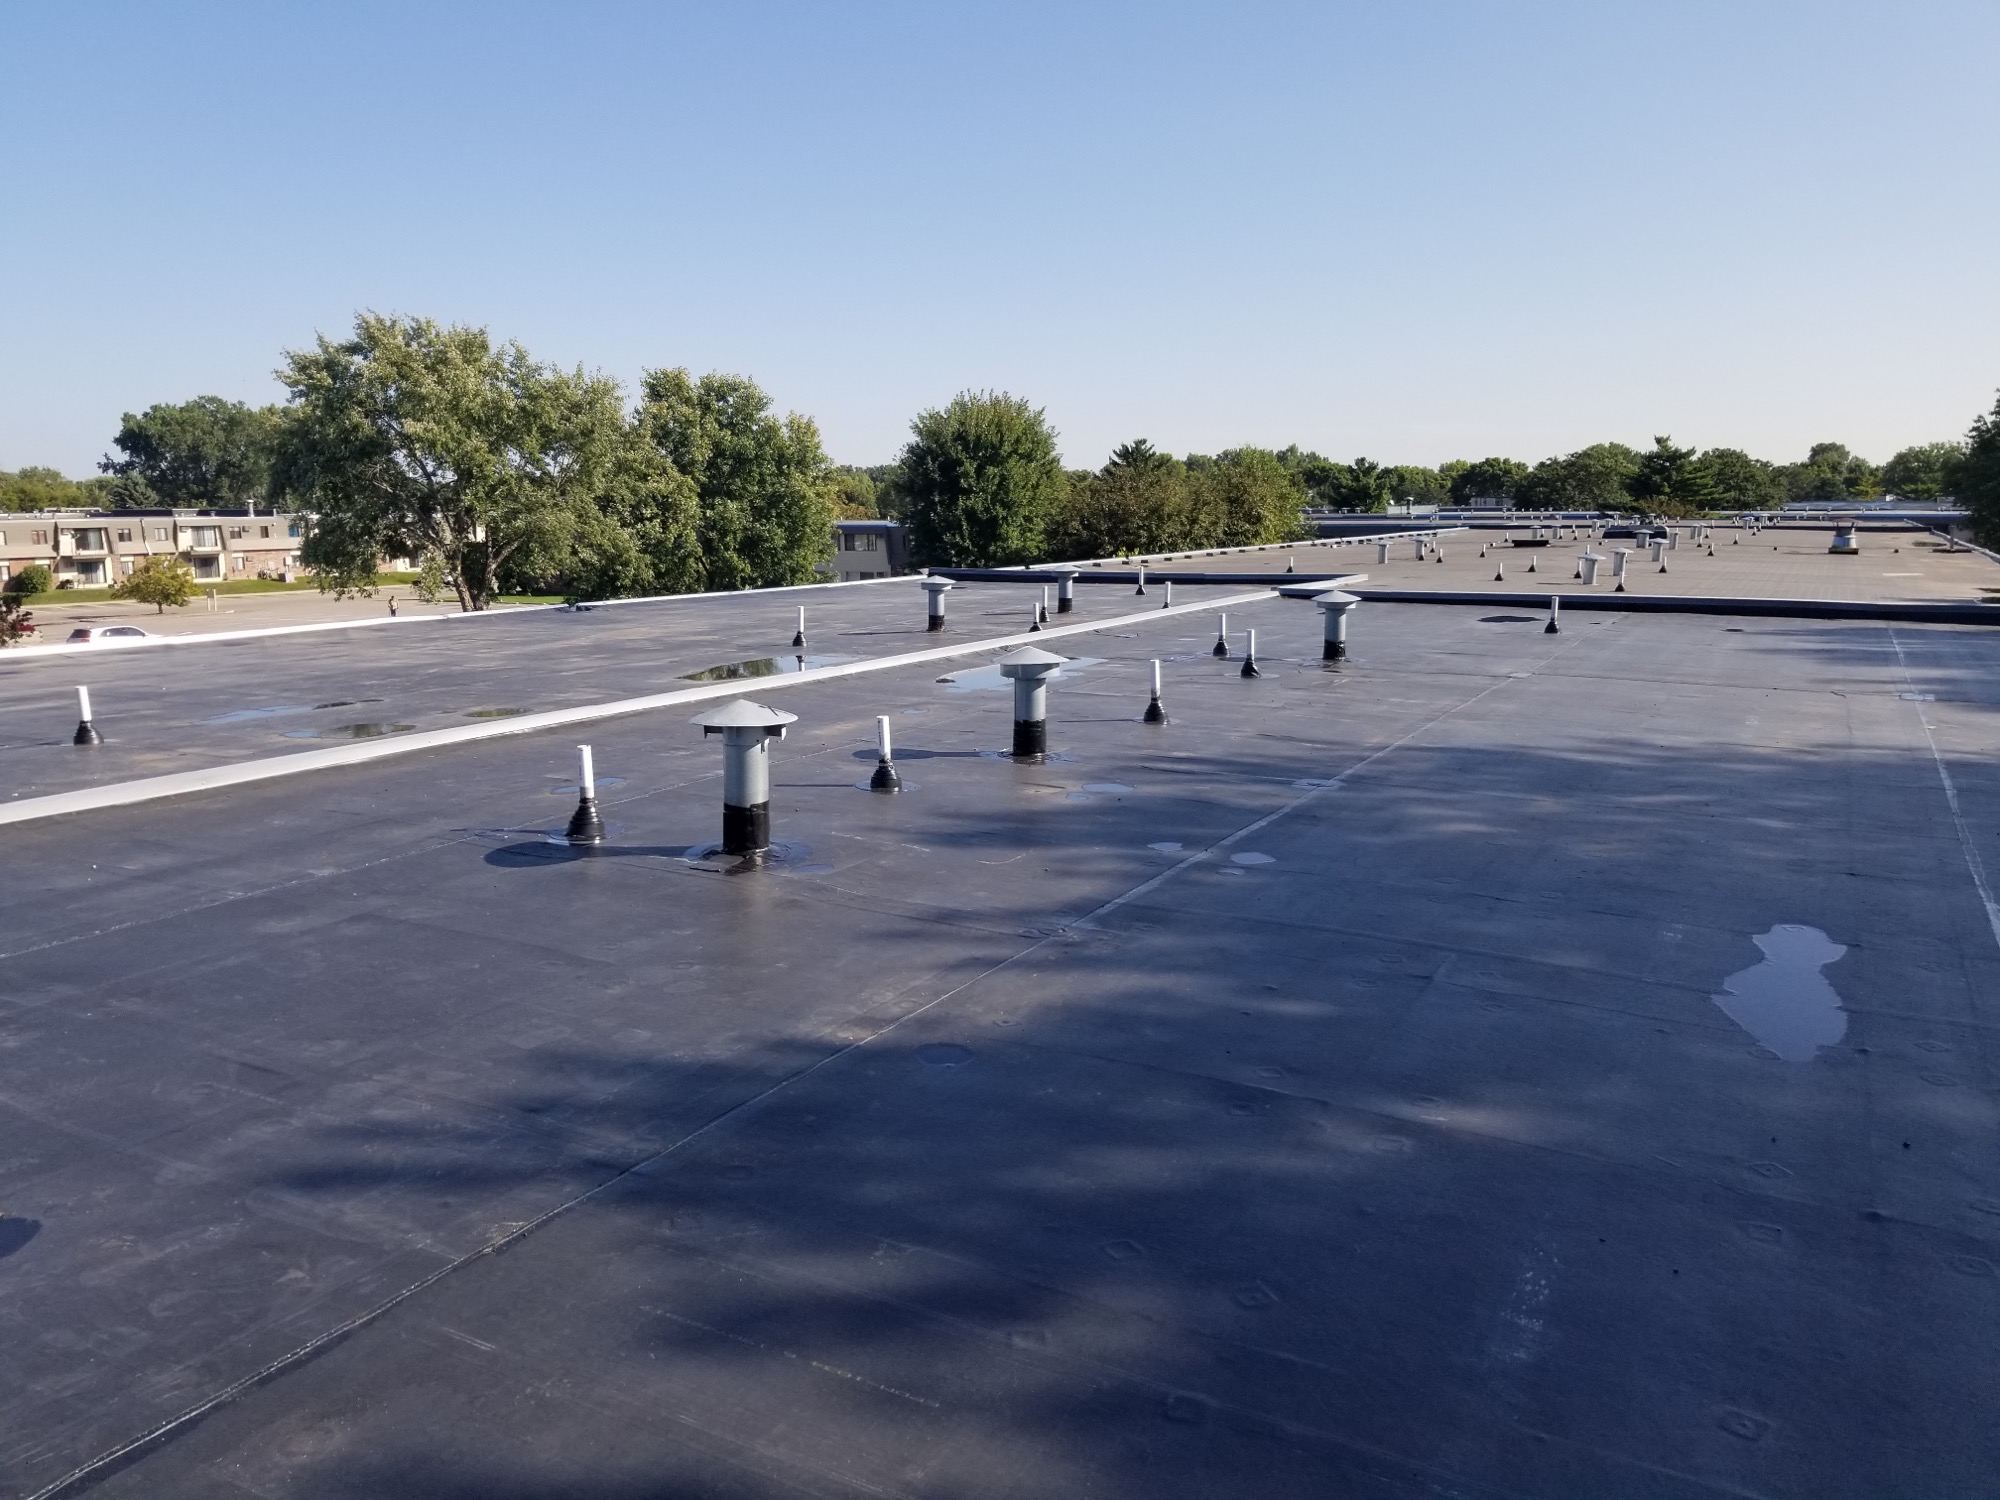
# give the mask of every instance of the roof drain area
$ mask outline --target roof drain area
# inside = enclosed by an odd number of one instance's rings
[[[1752,939],[1766,956],[1762,962],[1729,976],[1712,1001],[1775,1057],[1792,1062],[1812,1062],[1819,1048],[1840,1042],[1847,1030],[1847,1016],[1840,997],[1821,970],[1845,954],[1846,946],[1831,941],[1821,929],[1797,924],[1779,924]]]

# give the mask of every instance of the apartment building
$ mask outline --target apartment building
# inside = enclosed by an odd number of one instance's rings
[[[299,569],[303,526],[298,516],[247,511],[187,510],[0,512],[0,583],[36,563],[51,569],[58,587],[103,587],[129,575],[144,557],[165,554],[186,559],[198,580],[214,582],[263,577],[288,577]]]
[[[836,522],[835,555],[828,567],[836,581],[852,581],[893,576],[909,572],[904,529],[900,523],[876,519],[856,520],[843,519]]]

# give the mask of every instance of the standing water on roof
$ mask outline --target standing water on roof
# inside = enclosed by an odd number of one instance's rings
[[[1821,971],[1848,951],[1815,927],[1781,923],[1753,940],[1766,956],[1762,962],[1731,975],[1712,999],[1730,1018],[1781,1059],[1797,1062],[1812,1061],[1818,1049],[1841,1041],[1848,1021],[1840,997]]]

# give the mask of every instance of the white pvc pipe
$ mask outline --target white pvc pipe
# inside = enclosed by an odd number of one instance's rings
[[[582,797],[587,799],[594,798],[594,766],[592,746],[579,744],[580,760],[579,791]]]
[[[1256,656],[1256,634],[1254,628],[1247,631],[1246,660],[1254,661]]]
[[[88,687],[79,685],[76,690],[78,695],[80,714],[80,719],[85,722],[91,721],[92,713]]]
[[[1161,661],[1154,658],[1151,662],[1151,696],[1156,699],[1161,695],[1162,686]]]
[[[885,761],[891,758],[891,721],[889,716],[876,716],[878,756]]]

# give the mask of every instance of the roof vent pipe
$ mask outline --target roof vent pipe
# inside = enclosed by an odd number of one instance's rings
[[[1014,714],[1012,754],[1016,760],[1039,762],[1046,755],[1047,680],[1056,675],[1066,659],[1052,653],[1031,647],[1025,647],[998,662],[1000,674],[1014,682]]]
[[[1172,606],[1172,580],[1168,579],[1164,586],[1164,596],[1162,609],[1170,609]]]
[[[1218,635],[1211,654],[1218,659],[1227,659],[1230,653],[1227,643],[1227,613],[1218,614]]]
[[[1074,608],[1074,593],[1077,571],[1073,566],[1057,570],[1060,575],[1057,587],[1057,614],[1065,614],[1072,612]]]
[[[939,578],[926,577],[919,583],[926,593],[927,632],[934,633],[942,632],[945,627],[944,593],[953,587],[952,582]]]
[[[1048,586],[1044,585],[1041,592],[1041,599],[1038,610],[1037,623],[1044,624],[1050,620],[1050,590]]]
[[[1146,592],[1145,583],[1145,567],[1141,563],[1138,568],[1137,583],[1135,590],[1135,596],[1144,596]]]
[[[739,698],[692,720],[707,735],[720,733],[724,741],[723,835],[721,852],[726,855],[752,855],[770,847],[770,818],[769,747],[772,740],[782,738],[788,725],[798,716]]]
[[[80,721],[72,739],[72,744],[78,746],[93,746],[101,743],[101,737],[94,726],[88,687],[79,685],[76,689],[79,703]]]
[[[1261,672],[1258,668],[1256,658],[1256,634],[1253,628],[1246,632],[1246,651],[1239,675],[1245,679],[1261,677]]]
[[[571,845],[596,845],[604,842],[605,829],[600,816],[595,795],[593,752],[590,745],[579,745],[580,762],[579,777],[579,802],[567,826],[565,837]]]
[[[1603,560],[1601,555],[1587,551],[1579,556],[1579,576],[1586,585],[1595,585],[1598,568]]]
[[[799,606],[798,611],[798,621],[797,628],[791,644],[795,648],[803,648],[806,644],[805,628],[806,618],[806,611],[804,606]]]
[[[876,716],[878,761],[869,783],[869,790],[876,793],[893,794],[902,791],[902,783],[893,763],[891,739],[891,722],[889,716]]]
[[[1560,633],[1559,618],[1559,596],[1551,595],[1549,599],[1549,617],[1543,633],[1547,634]]]
[[[1168,721],[1161,702],[1162,683],[1160,659],[1153,659],[1151,663],[1151,687],[1149,703],[1142,717],[1144,723],[1164,726]]]
[[[1357,596],[1341,591],[1333,591],[1315,597],[1313,603],[1323,611],[1324,632],[1323,661],[1341,661],[1347,659],[1347,616],[1361,601]]]

